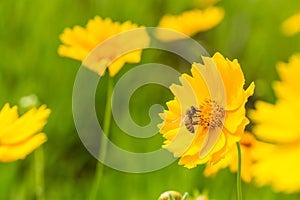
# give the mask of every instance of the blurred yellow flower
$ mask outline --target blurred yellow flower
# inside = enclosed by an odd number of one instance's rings
[[[259,148],[255,150],[255,154],[258,156],[257,161],[253,167],[253,175],[257,184],[260,186],[271,185],[274,190],[278,192],[292,193],[300,191],[300,177],[299,173],[300,161],[299,155],[300,155],[300,142],[295,142],[295,143],[270,145],[263,148]]]
[[[254,149],[260,148],[265,145],[265,143],[257,141],[253,135],[248,132],[245,132],[242,137],[240,141],[241,149],[242,164],[241,169],[241,174],[242,180],[248,183],[252,181],[252,166],[255,162],[255,155],[253,155]],[[224,168],[229,167],[231,172],[237,172],[238,168],[238,157],[237,148],[234,144],[228,151],[224,157],[224,158],[214,165],[208,164],[206,166],[204,173],[204,175],[208,177],[213,176],[220,170]]]
[[[96,46],[107,39],[119,33],[130,30],[138,28],[138,25],[134,24],[129,21],[123,23],[115,22],[108,18],[103,19],[98,16],[88,22],[85,28],[76,25],[73,29],[67,28],[64,31],[60,36],[60,39],[64,45],[60,45],[58,49],[58,55],[68,57],[78,60],[83,61]],[[136,63],[140,62],[142,50],[137,50],[132,52],[125,54],[121,56],[108,66],[110,76],[114,76],[123,66],[126,62],[131,63]],[[113,47],[109,47],[116,51],[116,55],[118,53],[118,49]],[[103,75],[105,71],[101,71],[99,75]],[[112,51],[109,48],[108,51]],[[110,60],[106,62],[110,63]]]
[[[277,63],[276,67],[280,77],[281,81],[276,81],[273,86],[275,92],[278,98],[283,99],[287,99],[285,100],[291,99],[292,101],[296,98],[300,98],[300,94],[299,92],[300,90],[299,79],[297,75],[300,71],[299,67],[300,65],[300,54],[298,53],[299,54],[295,54],[290,57],[288,63],[281,62]]]
[[[243,89],[244,81],[244,75],[237,60],[231,61],[223,57],[220,53],[216,53],[212,58],[202,57],[204,64],[194,63],[191,69],[192,77],[184,73],[180,78],[182,85],[172,85],[170,88],[175,96],[174,100],[167,102],[167,106],[169,110],[165,110],[160,116],[165,121],[159,125],[160,131],[166,140],[162,146],[173,153],[175,157],[181,157],[179,163],[188,168],[192,168],[199,164],[202,164],[207,162],[216,163],[222,158],[227,150],[241,138],[245,127],[249,122],[245,115],[245,104],[254,91],[254,82],[245,90]],[[211,75],[215,66],[220,73],[224,86],[226,99],[219,98],[211,99],[214,94],[210,94],[205,81],[202,75],[213,84],[215,83]],[[218,85],[209,85],[214,88],[213,92],[219,93],[220,88]]]
[[[281,29],[284,35],[288,36],[292,36],[300,32],[300,12],[298,12],[285,20],[281,25]]]
[[[189,36],[192,36],[199,32],[207,31],[215,26],[220,23],[224,16],[224,11],[222,8],[214,7],[210,7],[203,10],[196,9],[184,12],[180,15],[176,16],[172,15],[166,15],[162,17],[159,23],[158,27],[162,28],[166,28],[175,30]]]
[[[260,101],[255,104],[256,110],[254,110],[249,113],[251,118],[256,124],[252,131],[262,140],[270,142],[269,146],[262,148],[257,148],[256,150],[257,161],[253,167],[253,174],[258,185],[270,185],[277,191],[290,193],[300,191],[300,176],[299,172],[300,164],[300,137],[299,116],[300,110],[299,106],[300,96],[299,97],[300,89],[297,81],[300,70],[299,66],[300,60],[300,55],[294,55],[290,58],[290,62],[286,64],[280,63],[277,65],[279,74],[282,81],[278,82],[274,85],[275,92],[279,97],[275,105]]]
[[[19,117],[18,114],[18,108],[15,106],[11,107],[6,103],[0,112],[0,162],[9,162],[14,161],[19,159],[23,159],[47,140],[46,134],[40,132],[46,123],[46,121],[51,111],[44,106],[44,105],[37,109],[33,108]]]
[[[251,118],[259,124],[253,128],[254,133],[262,140],[274,143],[288,143],[296,141],[300,139],[300,127],[297,125],[299,120],[298,116],[299,110],[298,102],[300,101],[300,90],[298,74],[300,73],[300,54],[293,54],[290,58],[288,63],[279,62],[277,65],[277,69],[281,80],[274,83],[274,89],[275,93],[278,97],[276,104],[272,104],[260,101],[256,102],[256,111],[251,112]]]

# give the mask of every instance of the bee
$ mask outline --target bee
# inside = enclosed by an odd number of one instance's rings
[[[186,111],[186,114],[183,119],[183,122],[185,126],[189,132],[194,133],[195,131],[194,125],[198,125],[199,124],[198,120],[194,121],[194,118],[198,118],[200,117],[197,113],[201,111],[197,109],[193,106],[191,106],[191,108]]]

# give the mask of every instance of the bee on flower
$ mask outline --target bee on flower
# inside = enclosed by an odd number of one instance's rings
[[[192,75],[183,74],[180,78],[181,85],[171,85],[170,89],[175,96],[173,100],[167,102],[168,111],[166,110],[160,115],[163,121],[159,126],[161,133],[165,139],[163,147],[172,152],[175,157],[180,157],[179,164],[183,165],[188,168],[193,168],[200,164],[209,163],[216,163],[223,158],[225,154],[231,146],[241,139],[245,127],[249,122],[246,116],[245,104],[254,91],[254,82],[246,90],[243,88],[245,80],[243,73],[237,60],[231,61],[223,57],[220,53],[216,53],[212,58],[202,56],[203,64],[197,63],[193,64],[191,70]],[[224,95],[220,94],[221,87],[214,78],[214,69],[218,71],[225,91]],[[182,124],[182,120],[186,120],[186,116],[190,120]]]

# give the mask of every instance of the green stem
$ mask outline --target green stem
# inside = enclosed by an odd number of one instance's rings
[[[103,130],[107,137],[108,139],[110,131],[111,115],[111,99],[113,88],[113,80],[110,76],[108,79],[107,92],[106,106],[105,110],[104,121]],[[89,200],[95,200],[97,197],[97,195],[99,188],[100,183],[103,175],[103,171],[104,165],[99,161],[98,160],[97,165],[96,172]],[[105,160],[107,148],[107,144],[106,140],[103,140],[102,138],[99,151],[99,158],[101,161]]]
[[[242,200],[242,193],[241,178],[241,158],[242,160],[241,155],[241,150],[240,143],[238,142],[235,144],[237,145],[238,157],[238,164],[237,179],[237,200]]]
[[[35,171],[35,191],[36,199],[39,200],[43,200],[45,199],[44,194],[44,155],[43,148],[42,146],[37,149],[36,149],[34,153]]]

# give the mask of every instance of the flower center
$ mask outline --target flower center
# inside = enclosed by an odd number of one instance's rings
[[[205,99],[199,107],[200,108],[197,108],[193,106],[192,105],[190,109],[188,109],[184,118],[184,122],[186,127],[190,132],[194,133],[194,127],[195,125],[199,125],[203,127],[204,128],[209,128],[213,129],[217,127],[222,127],[223,123],[222,122],[225,116],[225,109],[221,106],[214,100],[209,99]]]

